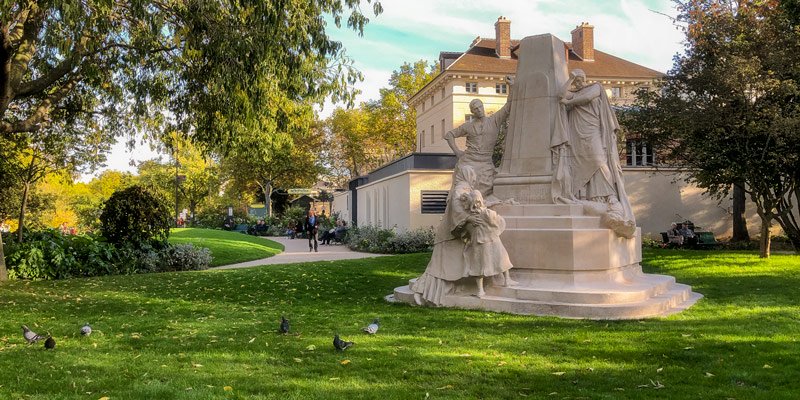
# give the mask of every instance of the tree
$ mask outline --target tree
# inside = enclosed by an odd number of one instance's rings
[[[662,83],[659,91],[641,91],[628,123],[631,131],[641,132],[646,140],[661,150],[668,161],[684,169],[691,180],[711,194],[720,197],[728,195],[734,185],[739,185],[755,204],[761,220],[761,257],[768,257],[770,252],[770,225],[776,220],[790,239],[796,250],[800,251],[800,230],[793,210],[800,199],[800,85],[800,31],[776,1],[691,0],[678,3],[679,21],[686,34],[686,46],[683,54],[676,56],[674,67]]]
[[[389,87],[380,89],[380,98],[362,103],[355,109],[337,108],[325,122],[327,140],[325,157],[332,180],[341,185],[350,179],[368,172],[383,164],[414,151],[416,144],[416,110],[406,102],[436,75],[435,65],[429,65],[424,59],[412,63],[405,63],[390,76]]]

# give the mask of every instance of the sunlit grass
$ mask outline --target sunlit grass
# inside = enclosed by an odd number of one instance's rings
[[[106,277],[47,282],[13,282],[0,286],[0,399],[187,399],[323,399],[346,398],[402,399],[544,398],[635,399],[792,399],[800,376],[800,310],[797,297],[800,280],[800,258],[786,255],[763,260],[749,253],[646,251],[644,267],[649,272],[670,274],[706,296],[693,307],[670,318],[639,321],[584,321],[447,309],[420,308],[384,302],[383,297],[424,270],[429,253],[346,261],[267,266],[249,269]],[[55,352],[24,344],[19,327],[23,322],[39,332],[51,332],[58,342]],[[356,345],[342,354],[335,352],[330,342],[335,332]],[[381,317],[382,326],[376,336],[367,336],[359,330],[376,316]],[[293,335],[276,334],[281,313],[291,319]],[[96,332],[86,339],[78,334],[81,324],[91,322]]]
[[[283,251],[283,246],[279,243],[264,238],[247,235],[238,232],[193,228],[178,228],[171,231],[169,242],[173,244],[191,243],[196,246],[209,248],[213,257],[211,266],[219,266],[261,259],[270,257]]]

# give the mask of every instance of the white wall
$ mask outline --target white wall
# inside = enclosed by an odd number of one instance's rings
[[[342,220],[347,221],[348,225],[352,225],[351,196],[352,191],[345,191],[341,192],[334,192],[332,206],[331,215],[338,212],[339,216]]]

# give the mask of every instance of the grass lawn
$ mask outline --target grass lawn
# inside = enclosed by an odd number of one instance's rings
[[[800,256],[776,255],[764,262],[751,253],[647,250],[644,264],[647,272],[671,274],[706,296],[689,310],[669,318],[618,322],[574,320],[447,309],[420,308],[383,302],[384,295],[423,271],[430,254],[417,254],[370,259],[267,266],[260,268],[92,278],[45,282],[12,282],[0,286],[0,399],[222,399],[426,399],[519,399],[525,397],[551,399],[796,399],[800,372]],[[27,324],[39,333],[52,332],[58,344],[53,352],[23,342],[19,324]],[[335,332],[357,344],[346,352],[336,353],[330,343]],[[364,335],[359,329],[377,315],[383,324],[375,336]],[[276,334],[281,313],[291,319],[294,336]],[[96,331],[89,337],[79,336],[80,326],[88,320]]]
[[[279,243],[263,238],[229,231],[194,228],[177,228],[170,231],[169,243],[178,244],[190,243],[196,246],[209,248],[212,254],[212,267],[268,258],[283,251],[283,246]]]

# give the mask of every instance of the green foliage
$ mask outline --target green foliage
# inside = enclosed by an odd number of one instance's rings
[[[349,227],[345,238],[345,242],[350,249],[357,251],[385,254],[398,254],[424,252],[431,251],[434,241],[434,233],[433,229],[426,229],[422,228],[397,234],[394,230],[371,226]]]
[[[389,81],[389,87],[380,89],[380,99],[366,102],[354,109],[337,108],[325,122],[326,144],[325,148],[327,164],[331,178],[341,184],[352,178],[366,173],[381,165],[413,151],[416,147],[416,110],[408,104],[408,100],[436,76],[436,65],[429,65],[424,59],[412,63],[404,63],[398,70],[394,71]]]
[[[129,244],[135,247],[146,244],[160,248],[166,244],[172,219],[169,210],[163,200],[141,186],[135,185],[114,193],[105,204],[100,218],[102,235],[110,242],[117,245]]]
[[[114,274],[119,272],[117,268],[119,264],[115,248],[110,244],[90,235],[63,235],[54,229],[27,233],[23,243],[10,242],[6,244],[7,261],[10,279],[46,280]]]
[[[733,185],[742,182],[762,219],[762,232],[766,232],[773,221],[777,221],[800,251],[800,226],[791,211],[800,201],[800,104],[796,100],[800,95],[800,29],[775,1],[753,2],[700,0],[678,3],[679,21],[686,34],[686,51],[676,57],[674,66],[656,91],[640,91],[636,105],[621,118],[629,131],[639,133],[657,150],[662,163],[685,168],[692,181],[717,197],[727,197]],[[769,241],[762,242],[762,255],[769,256]]]

